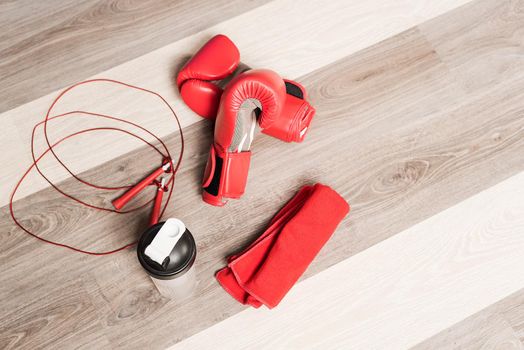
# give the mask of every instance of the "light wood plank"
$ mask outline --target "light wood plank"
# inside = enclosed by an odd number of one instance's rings
[[[199,120],[181,101],[174,85],[174,76],[178,68],[191,55],[211,36],[221,32],[229,35],[240,48],[243,61],[254,67],[262,67],[274,69],[287,78],[297,78],[445,12],[468,2],[468,0],[449,0],[436,2],[428,0],[407,0],[387,2],[377,0],[369,1],[308,1],[278,0],[225,21],[128,62],[96,75],[113,78],[144,86],[159,92],[175,106],[177,112],[186,126]],[[164,106],[142,95],[92,86],[78,91],[67,99],[55,112],[81,109],[126,116],[132,121],[136,121],[161,137],[169,135],[176,127],[167,114]],[[6,145],[10,150],[9,155],[0,154],[0,163],[8,165],[1,170],[4,185],[0,189],[0,205],[6,205],[8,194],[25,165],[31,161],[28,151],[29,139],[32,126],[42,118],[53,97],[55,92],[0,115],[1,120],[11,119],[17,125],[22,137],[16,142]],[[137,148],[140,144],[126,136],[111,133],[111,137],[97,138],[95,142],[84,142],[78,147],[62,147],[60,151],[74,170],[81,172],[102,164]],[[65,132],[107,123],[79,120],[70,123],[66,123],[55,131],[63,136]],[[49,161],[46,172],[56,181],[65,180],[70,174],[60,170],[56,162]],[[47,187],[47,182],[36,179],[20,192],[19,199]],[[60,75],[69,75],[66,70],[60,70]],[[13,164],[7,157],[19,160]],[[43,145],[41,136],[37,145]],[[97,59],[104,59],[94,54]]]
[[[364,251],[297,285],[276,309],[248,309],[178,344],[170,349],[213,349],[218,345],[225,349],[287,349],[291,348],[328,349],[354,348],[363,349],[404,349],[522,288],[524,284],[524,266],[521,262],[524,249],[524,173],[521,173],[442,212]],[[513,345],[522,345],[515,337]]]

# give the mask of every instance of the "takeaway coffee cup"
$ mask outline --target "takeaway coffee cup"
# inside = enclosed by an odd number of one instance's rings
[[[196,245],[193,237],[189,230],[185,227],[184,223],[178,219],[171,218],[164,222],[159,223],[152,226],[142,234],[138,244],[137,252],[139,261],[142,266],[151,277],[154,283],[161,294],[166,297],[180,300],[186,298],[192,294],[196,283],[194,268],[194,263],[196,256]]]

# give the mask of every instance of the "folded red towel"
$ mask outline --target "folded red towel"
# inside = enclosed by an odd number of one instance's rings
[[[242,253],[229,257],[227,266],[217,272],[216,277],[223,288],[237,300],[243,304],[247,304],[257,308],[263,304],[270,308],[277,306],[282,299],[303,273],[349,211],[349,205],[340,195],[329,187],[321,184],[317,184],[313,186],[305,186],[279,211],[271,221],[267,230]]]

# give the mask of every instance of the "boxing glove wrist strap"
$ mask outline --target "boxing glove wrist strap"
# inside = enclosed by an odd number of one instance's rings
[[[213,144],[210,151],[203,184],[202,185],[204,189],[203,196],[204,201],[210,204],[220,206],[226,204],[221,197],[230,198],[239,198],[244,192],[246,184],[250,162],[251,151],[239,152],[220,152]]]

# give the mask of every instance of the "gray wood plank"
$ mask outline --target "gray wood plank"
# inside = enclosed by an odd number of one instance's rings
[[[268,0],[242,1],[187,1],[135,1],[120,0],[100,1],[96,0],[39,2],[25,0],[13,2],[3,2],[0,6],[0,21],[2,28],[0,35],[0,74],[2,81],[0,88],[0,112],[10,109],[139,56],[268,2]]]
[[[516,79],[521,79],[524,75],[524,21],[523,16],[524,2],[520,0],[505,0],[501,1],[485,0],[472,2],[444,16],[438,17],[419,26],[439,55],[467,91],[473,92],[487,88],[501,82]]]
[[[441,332],[412,348],[413,350],[434,349],[524,349],[524,289],[513,294]]]
[[[110,344],[104,333],[103,329],[93,305],[85,289],[81,279],[71,276],[70,280],[63,283],[50,285],[53,281],[46,276],[47,288],[39,288],[38,281],[42,276],[40,269],[42,265],[37,261],[33,261],[33,269],[30,273],[34,283],[25,290],[18,290],[17,293],[23,293],[25,297],[19,300],[15,295],[2,295],[2,320],[11,319],[10,323],[0,322],[0,349],[39,349],[44,348],[63,349],[70,348],[101,349],[111,349]],[[18,304],[16,308],[6,307],[8,298]],[[2,286],[2,293],[6,286]]]

